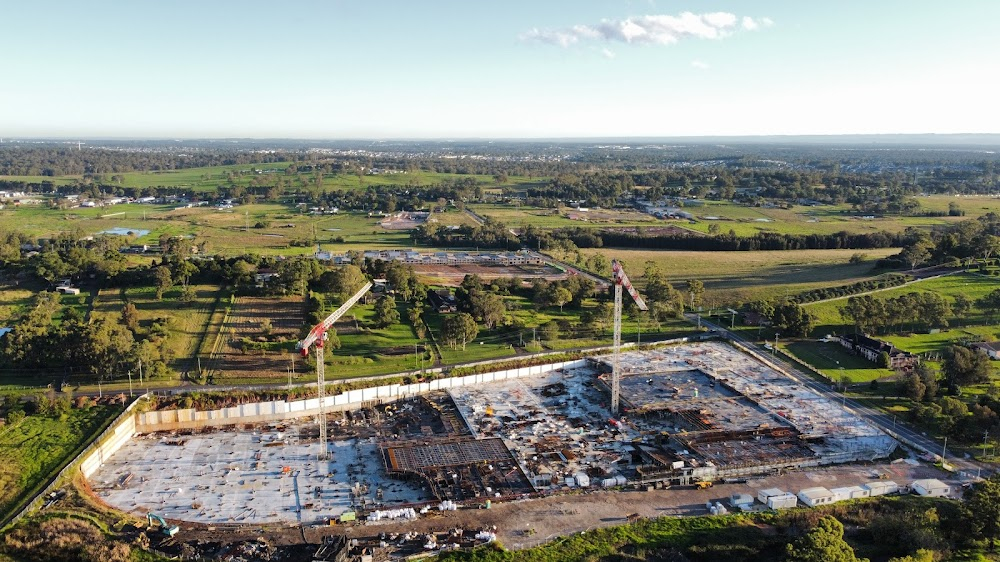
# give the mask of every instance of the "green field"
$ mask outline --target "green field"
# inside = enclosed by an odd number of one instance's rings
[[[382,329],[372,328],[366,333],[338,335],[342,348],[328,351],[327,368],[326,372],[328,380],[343,379],[366,375],[385,374],[420,369],[421,363],[426,367],[430,367],[430,356],[414,349],[415,345],[423,347],[425,343],[417,338],[408,320],[408,306],[403,303],[396,303],[401,322]],[[369,325],[374,319],[374,304],[359,304],[352,308],[349,314],[354,316],[361,326]]]
[[[952,300],[957,294],[963,294],[973,300],[978,299],[993,290],[1000,288],[1000,278],[990,277],[974,273],[959,273],[930,279],[874,293],[879,298],[893,298],[912,292],[936,292]],[[816,318],[816,327],[813,332],[817,337],[832,333],[840,333],[851,326],[840,316],[839,309],[846,305],[846,298],[818,303],[805,304],[806,309]],[[985,317],[975,309],[967,318],[951,320],[952,325],[979,325],[985,323]]]
[[[603,248],[579,250],[584,257],[600,252],[610,259],[622,260],[630,277],[638,281],[641,289],[642,273],[648,260],[655,262],[677,289],[683,289],[685,280],[696,279],[703,281],[705,287],[704,306],[708,308],[727,306],[759,299],[788,297],[810,289],[849,284],[875,275],[873,264],[875,259],[898,253],[898,249],[861,250],[807,250],[740,252],[710,252]],[[856,252],[867,255],[866,263],[850,264],[849,260]]]
[[[28,207],[0,210],[0,228],[20,231],[35,237],[48,238],[64,232],[77,233],[80,237],[91,236],[112,228],[148,230],[150,234],[140,237],[131,237],[132,243],[156,245],[161,235],[194,237],[197,241],[206,243],[206,251],[211,254],[236,255],[250,252],[265,255],[310,255],[316,248],[310,244],[295,246],[293,242],[305,242],[316,239],[323,249],[337,251],[414,247],[409,231],[387,230],[378,224],[383,217],[344,212],[333,215],[310,215],[295,207],[276,203],[245,205],[226,210],[219,210],[208,207],[184,207],[125,204],[99,209],[58,210],[41,207]],[[437,224],[448,226],[475,223],[468,214],[452,210],[432,215]]]
[[[667,222],[647,214],[632,210],[618,210],[594,209],[584,212],[565,207],[553,209],[522,205],[474,204],[468,207],[481,216],[492,218],[513,228],[523,228],[530,225],[540,228],[606,227],[613,226],[644,226],[667,225]],[[577,220],[569,218],[568,215],[578,216]]]
[[[0,519],[4,519],[22,499],[34,493],[66,462],[104,425],[122,409],[114,406],[93,406],[83,409],[72,408],[62,416],[29,415],[18,424],[10,427],[0,426],[0,462],[5,467],[0,473]]]
[[[871,233],[880,231],[901,232],[910,226],[926,228],[954,223],[991,212],[1000,212],[1000,199],[984,197],[957,197],[941,195],[917,198],[926,211],[947,212],[949,202],[957,202],[966,213],[965,217],[901,217],[889,216],[874,218],[864,218],[849,205],[794,206],[789,209],[773,207],[749,207],[728,202],[704,201],[702,205],[686,207],[685,211],[695,215],[694,222],[682,221],[677,224],[707,234],[712,224],[717,225],[721,232],[733,231],[739,236],[749,236],[764,232],[787,234],[831,234],[843,231],[854,233]]]
[[[839,382],[845,378],[853,383],[868,382],[872,380],[895,375],[893,371],[889,369],[876,368],[875,364],[849,352],[838,343],[817,341],[803,341],[790,342],[786,344],[779,342],[779,348],[783,349],[793,355],[801,361],[810,365],[821,372],[830,380]]]

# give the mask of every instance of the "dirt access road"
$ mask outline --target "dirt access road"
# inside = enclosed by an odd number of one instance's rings
[[[913,465],[901,462],[870,465],[854,465],[806,470],[755,479],[739,484],[718,484],[707,490],[697,490],[690,487],[648,491],[599,491],[496,504],[490,509],[466,509],[450,512],[434,512],[415,521],[361,525],[347,528],[347,534],[352,537],[371,536],[382,532],[391,533],[445,531],[457,527],[468,529],[496,526],[499,540],[509,549],[530,548],[562,536],[597,528],[625,524],[629,514],[638,513],[641,517],[684,516],[708,515],[706,503],[710,501],[726,501],[731,494],[742,493],[756,494],[758,490],[776,487],[793,493],[807,487],[820,486],[829,488],[863,484],[872,481],[872,470],[884,471],[898,485],[908,485],[917,478],[939,478],[948,482],[948,474],[924,463]],[[338,528],[311,528],[304,532],[309,542],[319,542],[321,535],[345,532]]]

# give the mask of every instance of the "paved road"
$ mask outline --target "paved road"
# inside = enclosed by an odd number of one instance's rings
[[[972,478],[980,474],[986,476],[994,471],[991,466],[959,458],[947,456],[944,443],[931,438],[901,422],[894,416],[882,411],[860,403],[837,391],[828,384],[816,380],[779,355],[772,355],[754,342],[717,324],[702,318],[701,324],[727,338],[759,353],[794,379],[819,394],[831,400],[843,403],[847,408],[887,433],[916,446],[926,452],[939,455],[944,452],[948,464]],[[687,318],[692,321],[697,321],[696,315],[688,313]]]

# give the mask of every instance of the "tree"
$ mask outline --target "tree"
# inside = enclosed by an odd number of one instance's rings
[[[995,549],[997,538],[1000,538],[1000,474],[993,474],[989,479],[974,483],[965,494],[964,513],[968,527],[976,537],[989,540],[991,550]]]
[[[930,247],[929,242],[923,241],[919,241],[904,248],[900,255],[901,259],[910,266],[911,270],[928,261],[931,257]]]
[[[130,302],[125,304],[121,312],[122,324],[134,333],[138,330],[139,324],[138,312],[135,305]]]
[[[703,296],[705,290],[703,282],[699,280],[689,280],[687,284],[691,307],[695,307],[701,305]]]
[[[888,562],[935,562],[935,553],[933,550],[923,549],[919,549],[912,555],[891,558]]]
[[[154,275],[156,291],[156,296],[157,300],[161,300],[165,291],[169,289],[173,286],[173,279],[169,268],[161,265],[154,269]]]
[[[955,317],[959,318],[963,318],[970,312],[972,305],[972,300],[963,294],[957,294],[951,308]]]
[[[984,354],[962,346],[952,346],[942,366],[942,370],[951,385],[961,385],[988,382],[991,369],[988,357]]]
[[[541,336],[543,340],[552,341],[559,339],[559,324],[555,321],[551,321],[540,326]]]
[[[442,336],[446,343],[454,349],[457,345],[461,344],[463,351],[468,343],[474,340],[478,333],[478,326],[474,318],[469,313],[459,313],[446,317],[442,322]]]
[[[776,307],[772,321],[775,327],[779,329],[781,333],[791,337],[802,337],[807,336],[812,329],[815,321],[813,317],[802,307],[796,303],[786,302]]]
[[[551,301],[554,305],[559,306],[561,312],[563,310],[563,306],[573,300],[573,294],[568,289],[561,287],[556,287],[552,293]]]
[[[983,297],[975,301],[976,306],[985,312],[990,319],[992,320],[999,311],[1000,313],[1000,289],[995,289]]]
[[[481,292],[473,296],[472,303],[473,314],[477,317],[481,319],[487,329],[492,329],[503,322],[507,311],[503,298],[493,293]]]
[[[376,328],[384,328],[398,323],[400,317],[394,301],[393,297],[389,295],[384,295],[377,300],[374,308],[375,324]]]
[[[331,285],[331,291],[338,294],[345,300],[355,293],[367,282],[367,278],[358,266],[354,265],[344,265],[337,269],[334,273]]]
[[[844,527],[837,519],[831,516],[823,516],[816,526],[794,542],[786,546],[786,561],[791,562],[867,562],[867,559],[861,559],[857,558],[851,546],[843,539]]]
[[[923,400],[926,392],[926,387],[917,373],[911,373],[903,380],[903,388],[906,396],[915,402],[919,402]]]
[[[891,359],[888,352],[884,351],[879,354],[877,362],[877,366],[881,368],[889,368],[891,364]]]

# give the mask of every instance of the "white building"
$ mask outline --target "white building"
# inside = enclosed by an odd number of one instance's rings
[[[834,488],[830,490],[834,495],[836,501],[843,501],[853,499],[864,498],[869,497],[870,493],[869,490],[860,486],[849,486],[847,487],[842,487]]]
[[[899,485],[893,481],[885,481],[880,481],[870,482],[862,486],[869,490],[870,496],[876,496],[893,494],[899,492]]]
[[[757,497],[758,500],[769,508],[774,510],[792,508],[796,507],[797,503],[797,499],[795,495],[789,492],[786,492],[776,488],[760,490]]]
[[[937,479],[922,479],[913,481],[911,486],[914,492],[921,496],[932,497],[945,497],[949,495],[951,491],[950,486]]]
[[[821,505],[826,505],[834,503],[836,501],[833,493],[824,487],[812,487],[801,490],[797,495],[798,499],[806,505],[810,507],[815,507]]]
[[[754,498],[752,495],[743,493],[738,493],[730,496],[729,502],[732,507],[743,510],[749,508],[754,502]]]

